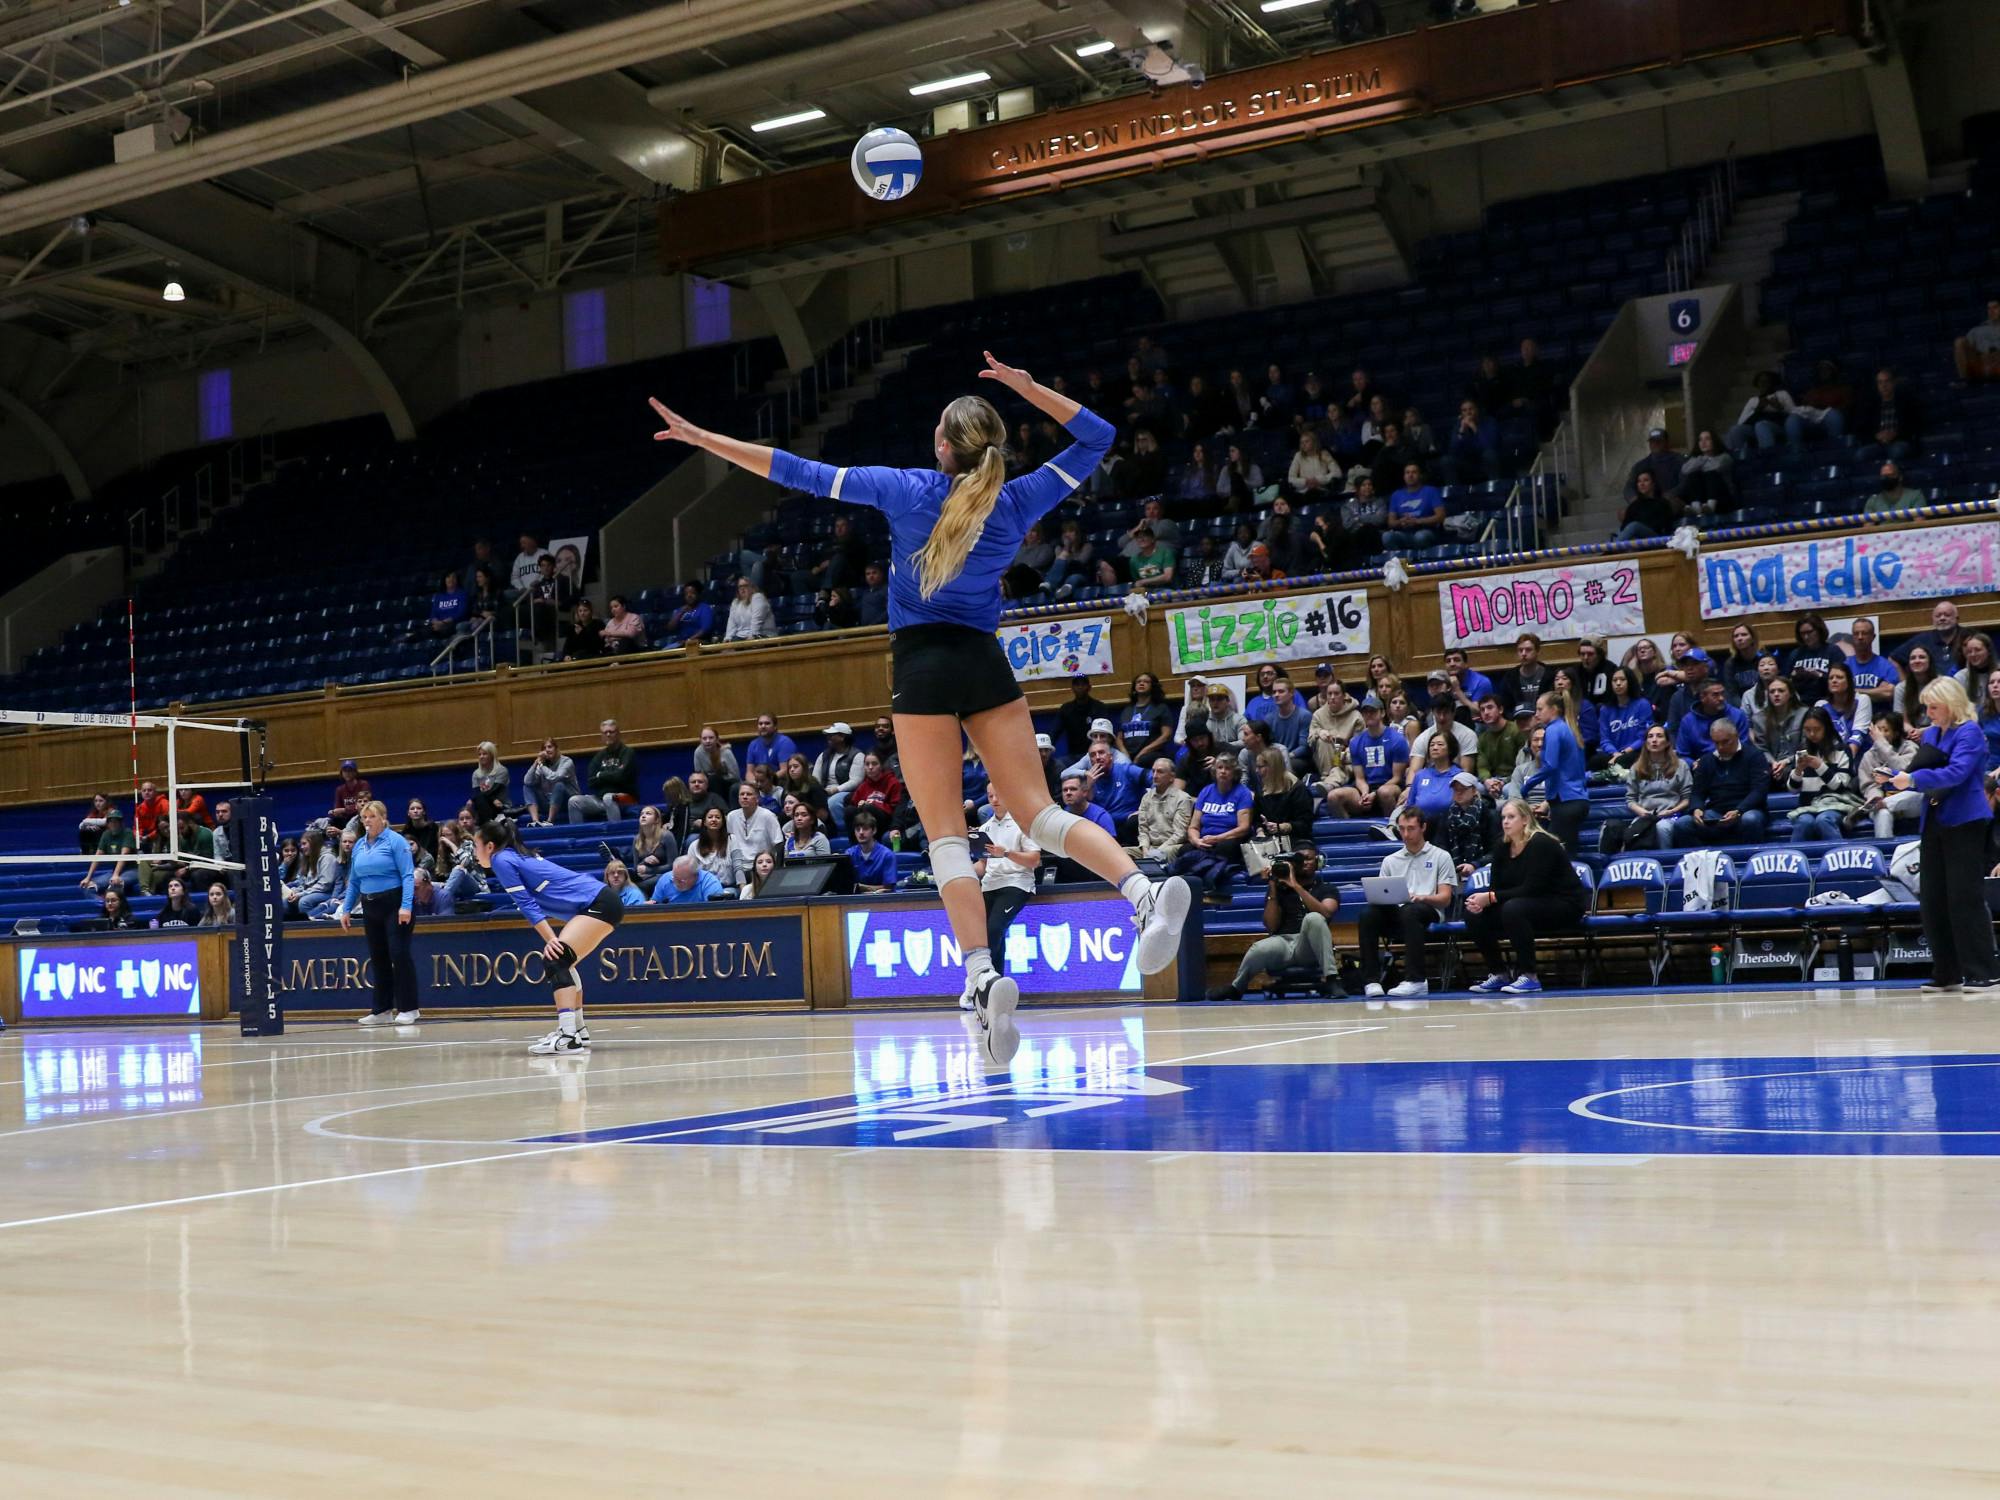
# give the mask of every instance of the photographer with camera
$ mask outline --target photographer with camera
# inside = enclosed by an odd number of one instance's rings
[[[1347,998],[1335,976],[1335,956],[1328,922],[1338,909],[1336,888],[1317,879],[1322,859],[1316,846],[1304,842],[1292,853],[1275,858],[1265,871],[1267,889],[1262,921],[1268,935],[1250,946],[1230,984],[1209,993],[1209,1000],[1241,1000],[1254,977],[1310,962],[1317,964],[1322,979],[1321,996],[1330,999]]]

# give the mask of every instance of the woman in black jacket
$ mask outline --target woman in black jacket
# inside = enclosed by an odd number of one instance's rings
[[[1510,797],[1501,808],[1501,842],[1493,855],[1491,888],[1466,897],[1466,930],[1486,959],[1489,971],[1485,980],[1471,987],[1475,993],[1537,994],[1543,989],[1536,972],[1535,933],[1576,930],[1585,912],[1585,893],[1562,842],[1541,828],[1526,801]],[[1502,938],[1511,946],[1515,962],[1509,979],[1502,952]]]
[[[1287,850],[1310,840],[1315,807],[1309,788],[1293,776],[1287,751],[1273,744],[1258,753],[1261,789],[1253,799],[1251,831],[1254,838],[1263,839],[1276,837],[1288,840]]]

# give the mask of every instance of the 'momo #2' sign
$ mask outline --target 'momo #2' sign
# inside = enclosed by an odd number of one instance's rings
[[[1966,524],[1852,534],[1835,538],[1802,537],[1768,545],[1704,552],[1699,561],[1700,603],[1704,620],[1748,612],[1863,604],[1987,593],[2000,588],[2000,523],[1990,520]]]

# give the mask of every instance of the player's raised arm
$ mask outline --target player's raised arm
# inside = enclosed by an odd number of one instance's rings
[[[649,398],[649,403],[664,424],[663,429],[653,435],[656,442],[679,441],[708,452],[761,478],[770,478],[776,451],[771,448],[731,438],[699,427],[671,410],[657,398]]]
[[[1066,427],[1081,408],[1076,401],[1040,384],[1025,370],[1002,363],[989,351],[984,351],[987,369],[979,372],[979,379],[999,382]]]

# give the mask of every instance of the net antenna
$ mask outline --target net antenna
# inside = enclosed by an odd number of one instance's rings
[[[0,710],[0,726],[44,728],[128,729],[133,739],[134,812],[133,830],[136,836],[138,791],[142,779],[138,772],[137,739],[140,730],[160,730],[165,733],[166,793],[169,800],[165,851],[121,856],[123,862],[187,864],[194,868],[241,872],[247,867],[242,859],[225,860],[209,857],[183,858],[179,840],[179,817],[182,791],[261,792],[271,767],[265,722],[256,719],[208,720],[177,716],[139,714],[134,706],[126,715],[32,710]],[[238,739],[240,776],[224,781],[181,781],[179,775],[179,738],[183,733],[232,735]],[[18,855],[0,854],[0,865],[69,863],[100,860],[101,855],[76,853]]]

